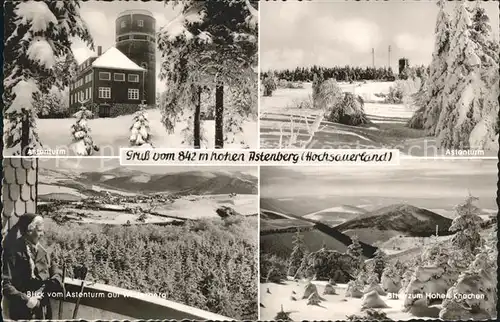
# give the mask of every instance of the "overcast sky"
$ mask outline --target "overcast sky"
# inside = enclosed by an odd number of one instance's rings
[[[152,12],[156,20],[157,32],[161,27],[166,25],[178,15],[178,8],[174,11],[170,5],[166,5],[160,1],[150,1],[146,2],[138,1],[114,1],[108,2],[91,0],[89,1],[81,2],[81,14],[84,20],[88,25],[95,44],[95,51],[97,51],[97,46],[102,46],[103,52],[110,47],[115,45],[115,21],[121,11],[137,9],[145,9]],[[72,48],[75,55],[79,63],[90,57],[93,53],[82,41],[76,41]],[[156,70],[158,74],[160,70],[161,56],[157,50],[156,61]],[[164,85],[157,77],[157,90],[163,90]]]
[[[402,200],[424,198],[436,198],[456,199],[458,203],[463,200],[469,191],[489,205],[495,204],[498,177],[497,160],[407,160],[401,160],[400,165],[388,166],[379,165],[375,166],[289,167],[261,167],[261,196],[267,198],[290,198],[304,196],[331,196],[341,201],[343,197],[383,197],[398,198]]]
[[[282,1],[262,2],[260,11],[261,33],[261,44],[260,60],[262,70],[304,67],[315,65],[328,66],[342,65],[365,66],[372,66],[371,49],[375,48],[375,66],[385,67],[388,63],[388,46],[391,45],[391,67],[396,70],[398,58],[407,57],[412,65],[430,63],[434,44],[434,31],[438,8],[433,0],[411,1],[366,1],[314,0],[310,2]],[[487,11],[497,40],[498,38],[499,13],[497,1],[482,4]],[[452,11],[454,4],[449,2],[447,10]]]

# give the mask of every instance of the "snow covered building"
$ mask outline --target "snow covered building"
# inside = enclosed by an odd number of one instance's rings
[[[144,98],[144,89],[145,69],[139,66],[122,53],[121,51],[114,47],[109,48],[106,52],[102,53],[102,49],[99,45],[97,57],[90,57],[77,67],[77,74],[72,84],[70,84],[70,114],[76,112],[81,105],[80,101],[85,101],[88,109],[91,105],[94,116],[107,117],[133,113],[137,110],[139,105]]]
[[[143,100],[149,106],[155,106],[156,102],[156,21],[152,13],[146,10],[127,10],[118,15],[115,25],[115,35],[116,45],[102,54],[102,46],[98,47],[97,56],[89,58],[78,66],[76,77],[70,86],[70,114],[75,113],[81,105],[79,101],[87,101],[87,105],[92,111],[96,117],[110,117],[134,113]]]

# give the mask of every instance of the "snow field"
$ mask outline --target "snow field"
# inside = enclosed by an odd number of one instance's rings
[[[282,284],[268,283],[260,283],[260,303],[265,307],[260,307],[260,320],[273,320],[277,313],[281,311],[281,304],[285,312],[291,312],[290,316],[293,321],[330,321],[346,320],[346,316],[354,314],[359,315],[364,315],[361,309],[362,299],[354,298],[346,298],[345,293],[347,288],[347,284],[338,284],[334,286],[335,290],[338,295],[322,295],[326,282],[313,281],[318,288],[318,294],[326,300],[321,302],[320,301],[319,306],[311,305],[307,305],[307,299],[301,299],[307,283],[303,281],[297,282],[291,281],[287,281]],[[396,321],[401,320],[408,320],[414,318],[411,314],[402,312],[404,300],[399,298],[393,298],[389,299],[389,296],[380,296],[390,308],[380,310],[386,313],[389,318]],[[296,298],[296,301],[291,299],[292,296]],[[267,293],[268,288],[271,294]]]
[[[92,154],[99,156],[117,156],[121,147],[130,147],[130,127],[133,123],[133,115],[125,115],[114,118],[99,118],[87,120],[87,124],[90,129],[90,134],[94,142],[101,150]],[[74,118],[66,119],[38,119],[37,126],[41,141],[44,147],[55,149],[63,149],[68,151],[68,155],[74,155],[74,146],[71,141],[70,128],[75,122]],[[160,110],[147,110],[148,115],[152,144],[157,148],[189,148],[193,145],[183,143],[183,138],[179,132],[187,125],[183,123],[176,124],[175,134],[168,134],[161,122],[161,115]],[[253,149],[257,148],[257,121],[248,121],[243,124],[242,140]],[[201,123],[208,139],[206,145],[201,147],[210,149],[214,148],[215,132],[215,121],[205,121]],[[225,144],[225,148],[243,148],[237,141],[232,144]]]

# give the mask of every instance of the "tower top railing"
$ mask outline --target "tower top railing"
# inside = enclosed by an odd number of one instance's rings
[[[120,13],[117,18],[128,15],[135,14],[141,14],[150,16],[150,17],[154,18],[153,13],[147,10],[141,9],[135,9],[133,10],[126,10]]]

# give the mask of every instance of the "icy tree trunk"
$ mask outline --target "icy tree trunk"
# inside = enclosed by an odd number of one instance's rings
[[[223,105],[224,91],[224,86],[222,83],[218,83],[216,87],[215,98],[215,149],[222,149],[224,144],[223,127],[224,103]]]
[[[21,133],[21,155],[23,156],[27,156],[28,149],[30,141],[30,123],[28,117],[29,116],[25,116],[22,122]]]
[[[195,98],[194,123],[194,128],[193,132],[194,138],[194,148],[196,149],[200,149],[201,147],[200,123],[201,105],[201,87],[197,85],[196,89]]]

